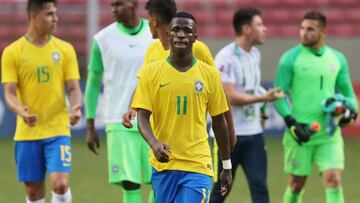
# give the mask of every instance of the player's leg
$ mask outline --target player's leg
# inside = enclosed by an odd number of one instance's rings
[[[326,199],[326,203],[343,203],[344,199],[341,180],[341,174],[344,167],[344,149],[343,142],[344,141],[340,140],[336,142],[333,141],[321,144],[316,148],[315,155],[315,161],[319,167],[319,170],[322,175],[323,183],[325,189]]]
[[[310,146],[300,145],[296,144],[286,145],[285,143],[284,148],[285,155],[284,162],[284,166],[285,172],[289,174],[289,183],[284,194],[283,201],[285,203],[298,203],[302,202],[302,198],[307,177],[307,176],[311,175],[312,167],[312,156],[314,152],[314,147]]]
[[[211,184],[212,178],[209,176],[202,174],[196,173],[186,172],[185,176],[182,177],[180,182],[180,186],[177,191],[174,203],[205,203],[209,201],[210,192],[211,188]]]
[[[19,182],[24,182],[27,196],[26,198],[27,203],[41,203],[45,202],[45,186],[44,184],[46,168],[45,169],[44,155],[42,150],[42,146],[41,141],[15,141],[15,155],[17,176]]]
[[[214,183],[212,189],[210,196],[210,203],[221,203],[225,200],[226,196],[224,198],[221,194],[221,185],[219,180],[220,178],[220,174],[222,170],[222,163],[217,153],[218,159],[217,168],[218,170],[216,174],[217,176],[217,182]],[[234,183],[237,168],[239,165],[244,149],[245,146],[242,146],[242,140],[241,136],[237,136],[237,142],[235,146],[233,151],[231,152],[232,172],[233,181]]]
[[[136,129],[128,129],[124,127],[120,124],[112,124],[106,126],[108,153],[109,181],[110,183],[120,185],[122,186],[123,196],[123,203],[141,203],[142,199],[140,187],[142,180],[141,176],[142,174],[142,163],[141,156],[142,152],[141,145],[143,139]]]
[[[257,135],[243,137],[247,139],[247,146],[242,159],[241,164],[248,182],[253,203],[269,203],[269,196],[267,184],[267,157],[263,135],[259,134]]]
[[[71,138],[68,136],[58,136],[44,140],[44,151],[46,163],[47,170],[49,174],[52,191],[52,198],[51,203],[72,203],[72,197],[68,179],[69,179],[69,174],[71,170],[71,161],[72,157]]]

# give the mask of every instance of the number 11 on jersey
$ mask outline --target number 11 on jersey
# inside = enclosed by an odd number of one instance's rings
[[[187,96],[177,96],[177,115],[186,115],[187,111]],[[183,107],[181,112],[181,103],[183,103],[182,107]],[[182,99],[183,101],[183,102],[181,101]]]

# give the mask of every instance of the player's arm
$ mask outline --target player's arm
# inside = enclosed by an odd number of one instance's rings
[[[145,140],[151,148],[156,158],[160,162],[167,162],[170,160],[170,156],[171,150],[169,146],[161,142],[155,137],[150,124],[150,116],[152,113],[152,102],[150,94],[150,87],[148,77],[149,74],[146,67],[138,72],[139,80],[138,85],[135,92],[134,99],[132,104],[132,108],[136,109],[137,111],[138,126],[140,133]]]
[[[232,113],[231,106],[228,99],[227,98],[227,102],[229,109],[229,110],[224,113],[225,118],[228,131],[229,135],[229,142],[231,151],[233,150],[237,142],[237,138],[236,136],[234,124],[233,119]]]
[[[351,107],[349,108],[353,108],[355,111],[359,111],[358,107],[358,103],[357,98],[352,85],[351,78],[349,72],[348,64],[345,58],[342,54],[338,53],[338,57],[341,63],[341,68],[336,80],[336,87],[341,94],[347,98],[350,103]]]
[[[70,123],[71,125],[75,125],[80,119],[82,115],[81,111],[82,101],[82,94],[79,82],[80,81],[76,79],[72,80],[67,80],[66,82],[66,86],[67,88],[69,101],[71,106],[70,119]]]
[[[96,111],[100,92],[101,86],[101,82],[103,75],[103,69],[104,71],[103,64],[100,49],[95,39],[94,40],[91,51],[90,59],[88,67],[88,74],[86,86],[85,91],[85,109],[87,121],[87,131],[86,142],[90,150],[96,154],[98,149],[100,148],[100,144],[99,137],[95,129],[95,125]]]
[[[19,101],[16,94],[17,87],[17,83],[4,83],[4,89],[5,99],[7,104],[10,109],[18,115],[23,118],[24,122],[31,127],[35,125],[37,120],[37,116],[33,114],[30,114],[29,109],[27,106],[22,106]]]
[[[357,119],[357,115],[359,110],[358,107],[358,103],[356,95],[352,86],[351,78],[349,72],[348,64],[345,57],[341,54],[342,53],[336,52],[337,56],[341,64],[341,68],[336,80],[336,87],[341,94],[346,97],[346,105],[348,109],[349,107],[349,113],[345,115],[340,119],[339,124],[342,128],[352,123]]]
[[[232,105],[238,105],[240,106],[252,104],[260,102],[269,102],[274,101],[280,98],[284,97],[284,95],[279,87],[268,90],[264,95],[249,94],[240,92],[236,90],[235,84],[233,83],[224,82],[223,84],[227,97]]]
[[[222,195],[224,195],[231,191],[232,183],[232,179],[231,168],[232,170],[230,155],[229,134],[227,126],[225,119],[224,112],[227,112],[229,110],[226,98],[220,77],[220,74],[216,73],[212,80],[211,87],[211,92],[209,96],[208,105],[208,111],[212,118],[212,126],[218,146],[219,152],[219,156],[223,163],[223,170],[220,175],[221,191]]]
[[[280,60],[276,74],[275,78],[274,87],[282,88],[281,89],[287,96],[289,96],[289,92],[293,77],[292,63],[289,58],[284,55]],[[279,99],[274,103],[275,108],[280,115],[284,118],[287,116],[290,116],[291,112],[290,107],[287,101],[286,97],[284,97]]]
[[[156,158],[159,162],[167,162],[170,160],[170,156],[171,150],[169,146],[157,140],[153,133],[150,123],[150,118],[151,112],[148,110],[139,108],[137,112],[138,112],[138,127],[140,132],[142,136],[149,145],[151,148]]]
[[[212,116],[212,126],[215,136],[219,151],[219,154],[220,158],[223,162],[223,170],[220,175],[221,186],[221,193],[223,196],[230,192],[232,187],[231,161],[230,157],[229,138],[228,129],[226,123],[224,113],[215,116]]]

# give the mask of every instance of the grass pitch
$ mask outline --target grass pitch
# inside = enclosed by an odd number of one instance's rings
[[[100,154],[96,156],[89,151],[85,143],[85,139],[73,138],[73,163],[71,176],[70,180],[74,203],[120,203],[122,198],[121,189],[119,186],[107,184],[106,149],[106,142],[102,140],[101,145]],[[0,203],[20,203],[25,202],[25,194],[23,184],[17,182],[16,178],[13,142],[10,138],[0,140]],[[360,139],[346,139],[345,144],[346,168],[343,174],[343,186],[345,197],[347,203],[360,203],[360,191],[359,187],[360,175],[360,161],[356,158],[360,156]],[[272,138],[267,140],[267,145],[269,164],[269,169],[268,178],[271,202],[276,203],[282,202],[282,196],[287,183],[287,176],[283,171],[283,151],[280,139]],[[303,202],[310,203],[318,203],[325,202],[325,195],[322,185],[321,178],[317,173],[316,166],[312,175],[309,179],[306,186]],[[251,201],[247,184],[240,167],[237,172],[232,192],[227,201],[229,203],[250,203]],[[147,202],[147,194],[149,190],[149,186],[144,186],[143,195],[144,203]],[[47,193],[47,202],[50,202],[50,191],[48,188]]]

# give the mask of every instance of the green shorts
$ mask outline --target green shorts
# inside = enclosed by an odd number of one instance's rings
[[[120,124],[111,124],[106,126],[108,157],[108,162],[109,182],[113,184],[119,184],[121,185],[123,181],[128,181],[139,184],[144,183],[150,183],[152,170],[149,161],[149,152],[150,148],[137,129],[137,125],[134,126],[133,129],[128,129],[124,127]]]
[[[343,142],[327,142],[312,146],[302,145],[284,145],[285,157],[284,162],[284,168],[285,172],[293,175],[302,176],[310,176],[312,172],[312,164],[315,163],[318,167],[320,173],[330,169],[344,169],[344,146]]]

